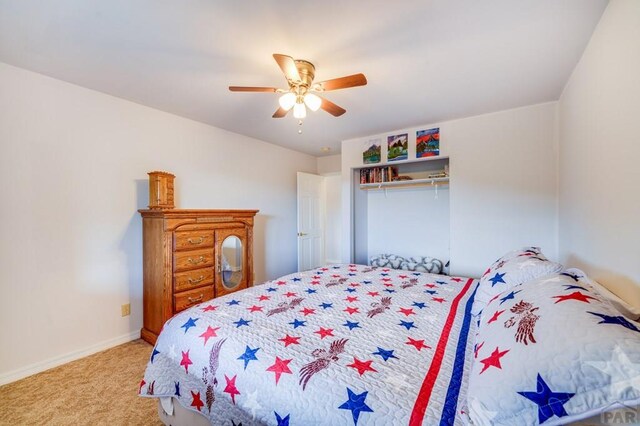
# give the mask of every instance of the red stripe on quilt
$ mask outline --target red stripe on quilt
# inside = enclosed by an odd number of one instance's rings
[[[467,283],[458,295],[454,299],[440,338],[438,342],[434,356],[431,364],[420,389],[411,416],[409,424],[411,426],[421,425],[427,408],[436,379],[440,371],[451,329],[455,320],[459,303],[471,286],[473,279],[468,279]]]

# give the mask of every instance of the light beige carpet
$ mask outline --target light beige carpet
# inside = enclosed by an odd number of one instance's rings
[[[157,403],[155,399],[137,397],[138,386],[151,353],[152,346],[141,340],[136,340],[6,385],[0,387],[0,425],[161,425],[157,413]]]

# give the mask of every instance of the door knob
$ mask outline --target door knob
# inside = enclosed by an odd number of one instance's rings
[[[297,235],[300,236],[304,236],[309,234],[301,232],[300,232],[299,231]]]

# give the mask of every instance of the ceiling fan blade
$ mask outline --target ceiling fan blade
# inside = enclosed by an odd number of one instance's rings
[[[360,73],[352,75],[334,79],[319,82],[313,85],[313,90],[324,91],[328,91],[342,89],[352,87],[362,86],[367,84],[367,80],[364,74]]]
[[[274,58],[283,72],[287,80],[295,82],[300,82],[301,78],[293,58],[289,56],[280,54],[273,54]]]
[[[282,118],[286,116],[289,110],[287,110],[283,108],[279,107],[273,115],[272,118]]]
[[[235,86],[229,86],[229,90],[233,92],[276,92],[278,89],[271,87],[257,87]]]
[[[331,114],[336,117],[343,115],[346,111],[346,110],[332,102],[324,98],[320,97],[322,101],[320,108]]]

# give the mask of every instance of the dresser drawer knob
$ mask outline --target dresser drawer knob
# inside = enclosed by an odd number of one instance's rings
[[[202,301],[204,296],[203,294],[200,294],[200,296],[196,298],[188,297],[190,304],[193,304]]]
[[[204,256],[200,256],[199,258],[195,260],[191,258],[188,259],[188,263],[193,264],[197,264],[201,263],[205,261],[205,257]]]
[[[188,278],[188,282],[193,285],[197,284],[203,281],[204,279],[204,275],[202,275],[199,278],[195,279],[194,279],[190,277]]]
[[[202,244],[204,241],[204,237],[201,236],[197,239],[188,238],[187,240],[190,244],[197,245]]]

